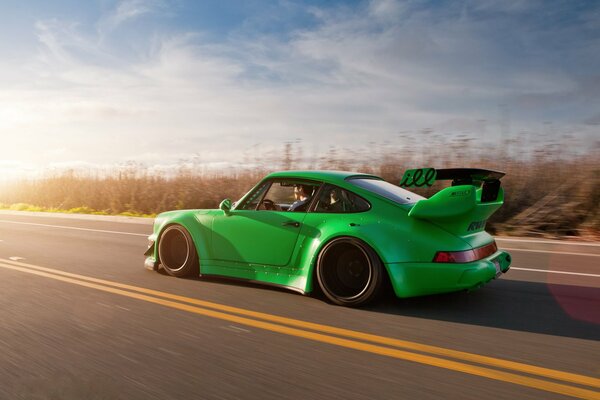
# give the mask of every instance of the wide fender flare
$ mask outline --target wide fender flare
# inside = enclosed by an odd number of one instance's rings
[[[335,239],[342,238],[350,238],[357,239],[369,246],[375,253],[381,262],[389,277],[389,272],[376,243],[372,239],[369,235],[364,234],[360,229],[344,232],[334,231],[323,234],[320,237],[312,239],[309,245],[312,250],[307,261],[307,267],[306,286],[304,290],[307,293],[314,291],[314,280],[318,257],[325,245]]]
[[[156,237],[155,256],[158,261],[158,243],[165,230],[168,226],[177,224],[182,226],[191,234],[200,261],[209,258],[210,245],[210,241],[212,237],[211,233],[212,219],[205,215],[180,214],[164,219],[161,223],[155,233]]]

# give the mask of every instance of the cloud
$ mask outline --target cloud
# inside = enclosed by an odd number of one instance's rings
[[[112,12],[100,19],[98,26],[98,30],[103,34],[116,29],[123,24],[146,15],[157,13],[168,9],[167,2],[160,0],[121,0]]]
[[[523,12],[534,11],[538,10],[545,5],[542,0],[515,0],[510,2],[493,0],[471,0],[467,2],[468,6],[478,11],[494,12],[495,13],[499,12],[511,14],[519,14]]]
[[[407,11],[409,2],[401,2],[394,0],[372,0],[369,4],[369,13],[377,18],[390,21],[397,20],[403,13]]]
[[[52,19],[37,21],[38,50],[34,58],[0,66],[0,128],[3,133],[3,146],[25,162],[44,164],[83,159],[98,166],[137,158],[150,165],[169,165],[195,157],[207,165],[270,157],[279,153],[283,142],[300,138],[312,156],[333,146],[363,148],[370,142],[393,142],[401,146],[399,132],[432,128],[444,133],[476,132],[483,126],[490,135],[500,131],[500,105],[507,105],[515,132],[552,117],[557,124],[572,125],[596,114],[591,105],[600,92],[594,70],[598,71],[597,38],[578,30],[581,14],[568,14],[563,24],[549,24],[545,16],[536,17],[541,6],[534,2],[519,2],[504,6],[483,2],[446,3],[428,7],[417,1],[379,0],[356,6],[312,7],[308,12],[314,20],[282,33],[256,30],[268,23],[246,23],[218,38],[204,30],[141,24],[132,33],[124,29],[126,24],[168,9],[166,2],[123,1],[98,19],[97,30],[81,23]],[[44,152],[49,148],[65,149],[60,152]],[[260,142],[252,151],[247,148]]]
[[[600,126],[600,113],[596,113],[598,114],[593,115],[585,120],[584,123],[588,125],[599,126]]]

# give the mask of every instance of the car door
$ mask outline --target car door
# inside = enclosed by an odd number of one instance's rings
[[[260,185],[246,198],[251,200],[238,206],[228,214],[215,218],[213,225],[212,252],[216,260],[236,263],[281,266],[288,265],[295,248],[306,215],[305,211],[296,212],[287,210],[293,202],[293,190],[297,180],[271,180],[264,187]],[[314,184],[315,192],[318,185]]]

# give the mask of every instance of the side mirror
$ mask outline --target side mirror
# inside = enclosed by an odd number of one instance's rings
[[[230,213],[232,205],[232,203],[230,199],[225,199],[220,203],[219,208],[224,211],[225,214],[228,215]]]

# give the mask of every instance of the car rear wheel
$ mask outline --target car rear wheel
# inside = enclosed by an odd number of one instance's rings
[[[381,290],[384,274],[384,270],[380,259],[371,247],[356,238],[342,237],[333,240],[325,245],[319,254],[316,267],[317,279],[320,288],[327,298],[332,302],[339,305],[354,307],[364,305],[374,300]]]
[[[199,266],[197,254],[192,237],[186,229],[180,225],[171,225],[165,229],[159,240],[158,249],[159,261],[169,275],[178,277],[182,277],[199,274]]]

